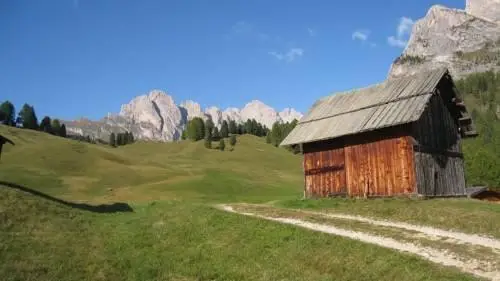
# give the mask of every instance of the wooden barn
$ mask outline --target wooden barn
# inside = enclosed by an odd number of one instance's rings
[[[461,139],[477,136],[471,119],[463,103],[459,98],[453,81],[447,69],[439,69],[399,78],[393,78],[369,87],[332,95],[318,100],[281,144],[282,146],[291,145],[301,145],[304,156],[303,164],[305,179],[305,196],[312,197],[344,196],[359,197],[374,197],[419,195],[428,197],[451,196],[466,196],[463,155],[461,148]]]

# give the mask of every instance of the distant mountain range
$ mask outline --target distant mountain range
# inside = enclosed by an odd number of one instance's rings
[[[128,131],[133,133],[136,139],[160,141],[174,141],[180,139],[182,132],[185,128],[188,121],[195,117],[199,117],[206,121],[209,117],[219,129],[224,121],[232,120],[238,123],[242,123],[250,119],[254,119],[269,128],[276,122],[290,122],[295,119],[300,120],[303,115],[294,109],[287,108],[279,112],[258,100],[254,100],[246,104],[242,109],[234,108],[228,108],[223,111],[214,106],[206,108],[204,111],[199,104],[190,100],[181,103],[177,105],[171,96],[160,90],[153,90],[146,95],[142,95],[135,98],[127,104],[122,105],[119,114],[111,114],[97,121],[85,119],[70,121],[64,121],[69,134],[86,135],[100,139],[107,140],[112,131],[116,133]]]

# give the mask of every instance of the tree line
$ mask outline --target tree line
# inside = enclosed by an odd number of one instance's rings
[[[279,145],[288,135],[295,127],[298,123],[298,119],[295,119],[291,122],[282,123],[280,122],[275,122],[272,127],[271,131],[268,132],[266,136],[266,141],[268,144],[272,144],[273,146],[278,147]],[[300,152],[300,148],[297,144],[293,146],[287,146],[286,149],[296,154]]]
[[[0,106],[0,123],[9,126],[17,127],[42,131],[54,135],[63,137],[67,137],[66,128],[65,124],[61,124],[60,120],[56,119],[52,119],[48,116],[45,116],[38,124],[38,119],[34,107],[26,103],[22,107],[18,113],[16,118],[14,105],[9,101],[4,101]]]
[[[209,118],[204,121],[201,117],[195,117],[187,123],[187,125],[181,136],[183,140],[188,139],[194,141],[204,140],[205,147],[211,149],[213,141],[219,141],[218,149],[225,150],[225,143],[224,139],[229,138],[229,143],[233,149],[237,142],[236,135],[249,134],[255,135],[261,137],[266,135],[269,130],[265,126],[253,119],[249,119],[244,123],[238,124],[233,120],[225,120],[222,122],[220,130],[215,125],[211,119]]]
[[[119,133],[115,134],[113,131],[110,135],[109,142],[108,144],[113,147],[121,146],[133,143],[135,142],[133,134],[130,132]]]

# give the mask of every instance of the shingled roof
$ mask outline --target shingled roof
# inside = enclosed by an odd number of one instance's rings
[[[335,94],[325,97],[317,101],[280,145],[292,145],[330,139],[412,122],[417,121],[420,117],[439,82],[449,71],[445,68],[441,68],[430,71],[422,72],[414,75],[390,79],[378,84],[368,87]]]

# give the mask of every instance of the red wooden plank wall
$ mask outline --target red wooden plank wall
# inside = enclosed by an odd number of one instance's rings
[[[361,138],[351,138],[344,147],[316,144],[314,149],[305,150],[304,157],[305,187],[307,196],[325,197],[331,195],[346,193],[350,196],[358,197],[369,196],[389,196],[405,194],[411,194],[415,192],[416,181],[412,143],[409,136],[397,136],[388,138],[378,137],[368,141]]]

